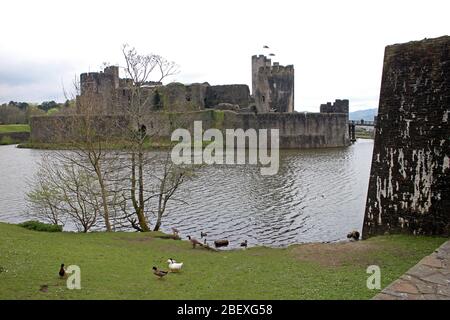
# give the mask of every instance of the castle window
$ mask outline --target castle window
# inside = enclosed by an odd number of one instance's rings
[[[261,98],[262,102],[265,102],[265,97],[264,94]]]

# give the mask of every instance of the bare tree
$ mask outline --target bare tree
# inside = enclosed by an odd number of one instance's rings
[[[126,65],[124,69],[127,77],[127,100],[120,102],[123,112],[123,117],[99,116],[100,96],[94,92],[84,92],[80,95],[81,89],[78,81],[73,82],[75,93],[71,97],[65,92],[66,98],[72,101],[77,97],[76,114],[69,117],[59,116],[53,118],[51,128],[62,136],[55,136],[55,142],[63,141],[70,150],[56,151],[52,153],[52,161],[48,161],[43,165],[41,175],[35,182],[35,189],[30,195],[30,200],[35,199],[35,206],[41,206],[40,211],[55,219],[63,215],[75,223],[81,231],[86,232],[102,221],[107,232],[130,225],[135,229],[143,232],[150,231],[149,215],[153,213],[157,218],[153,230],[158,230],[167,211],[168,201],[183,201],[175,197],[176,192],[190,175],[190,168],[177,166],[172,163],[168,152],[165,157],[155,157],[146,151],[146,145],[156,132],[147,129],[145,125],[151,110],[154,84],[177,72],[177,66],[158,55],[138,55],[135,49],[124,46],[122,50]],[[110,148],[125,138],[126,150],[114,150]]]
[[[100,190],[101,201],[100,201],[102,216],[106,231],[112,231],[111,214],[111,199],[113,195],[108,187],[109,181],[109,175],[117,170],[117,151],[111,150],[111,145],[116,142],[118,137],[112,133],[123,126],[119,119],[115,117],[104,118],[99,113],[99,98],[95,93],[87,92],[80,96],[81,89],[79,83],[75,78],[73,85],[75,93],[70,95],[65,91],[67,100],[77,100],[77,114],[71,116],[71,124],[68,128],[66,118],[59,125],[58,130],[67,133],[64,139],[72,152],[58,152],[57,157],[66,160],[90,173],[97,180]]]
[[[39,168],[34,181],[29,182],[31,189],[26,195],[30,210],[33,215],[44,220],[46,222],[56,225],[64,225],[63,221],[64,219],[61,212],[61,199],[56,188],[52,185],[48,183],[48,177],[45,170],[43,168]]]
[[[146,210],[146,203],[144,179],[144,167],[146,161],[144,151],[144,144],[150,137],[145,124],[145,116],[148,112],[151,104],[152,92],[146,86],[155,75],[157,84],[167,77],[177,73],[177,67],[175,63],[168,61],[162,57],[154,54],[142,55],[138,54],[135,48],[131,48],[127,45],[123,45],[122,52],[126,65],[124,69],[127,77],[130,79],[128,88],[129,92],[129,103],[125,106],[125,111],[132,123],[132,129],[129,134],[131,149],[131,180],[130,197],[138,222],[140,231],[151,231],[145,214]]]
[[[87,232],[96,224],[102,209],[101,202],[100,189],[96,179],[84,168],[76,165],[65,158],[63,160],[49,157],[44,157],[40,163],[33,190],[28,195],[35,207],[40,209],[37,213],[40,217],[58,224],[62,219],[66,219],[70,221],[76,226],[79,231]]]
[[[162,174],[155,176],[158,182],[158,188],[155,194],[157,198],[157,209],[156,213],[157,219],[153,230],[158,231],[160,227],[162,222],[162,218],[166,213],[167,204],[170,200],[184,203],[186,201],[174,197],[175,193],[179,188],[186,180],[192,174],[192,170],[182,166],[176,165],[171,161],[169,152],[167,152],[163,164]]]

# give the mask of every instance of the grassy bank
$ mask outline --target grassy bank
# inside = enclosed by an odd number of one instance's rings
[[[30,128],[28,124],[9,124],[7,125],[0,125],[0,145],[18,144],[23,142],[28,141],[29,138]]]
[[[375,134],[374,131],[370,131],[358,128],[356,128],[355,133],[355,138],[372,139],[374,139]]]
[[[26,132],[30,132],[30,126],[27,124],[9,124],[5,125],[0,125],[0,133],[7,133]]]
[[[18,148],[36,149],[49,150],[69,150],[74,149],[74,144],[70,143],[46,143],[26,142],[18,145]],[[155,141],[150,141],[148,140],[144,142],[143,147],[146,150],[170,149],[179,142],[174,142],[167,139],[162,139],[162,138]],[[129,142],[123,141],[115,141],[113,142],[108,142],[102,143],[102,148],[109,150],[130,150],[133,146]],[[202,141],[202,147],[205,147],[212,142],[209,141]],[[192,141],[192,148],[194,145]]]
[[[285,249],[253,248],[246,250],[215,252],[192,248],[188,242],[156,238],[160,233],[141,234],[137,233],[94,233],[88,234],[66,233],[50,233],[31,231],[17,226],[0,223],[0,299],[342,299],[369,299],[378,292],[366,289],[366,267],[375,263],[381,267],[383,288],[396,279],[423,257],[433,252],[445,239],[441,238],[405,236],[383,236],[355,243],[295,245]],[[65,281],[58,278],[57,273],[61,261],[68,265],[78,265],[81,269],[81,290],[68,290],[65,286]],[[161,281],[150,272],[153,265],[166,268],[166,260],[171,257],[186,264],[180,274],[170,274]],[[42,285],[48,285],[48,291],[43,293],[39,290]]]

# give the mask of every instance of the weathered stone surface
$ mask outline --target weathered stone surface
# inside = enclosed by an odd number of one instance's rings
[[[341,100],[337,98],[334,103],[328,102],[325,104],[321,104],[320,107],[320,112],[323,113],[349,113],[349,100],[345,99]]]
[[[272,111],[279,112],[293,112],[294,108],[294,65],[282,66],[277,63],[272,64],[271,60],[262,55],[256,56],[256,55],[252,57],[252,94],[254,98],[258,112],[268,112]]]
[[[218,85],[207,87],[205,99],[205,108],[216,106],[223,103],[226,104],[237,105],[243,108],[248,107],[249,103],[250,95],[249,87],[246,85]]]
[[[396,292],[414,294],[419,294],[419,292],[415,285],[414,285],[410,282],[402,280],[398,280],[392,284],[390,290],[392,290]]]
[[[148,112],[143,118],[147,131],[155,137],[169,138],[174,130],[178,128],[185,128],[193,132],[194,121],[202,121],[203,129],[216,128],[223,130],[241,128],[245,130],[252,128],[257,129],[279,129],[280,139],[280,148],[290,149],[295,148],[318,148],[347,146],[349,142],[347,126],[347,115],[343,114],[299,113],[273,113],[259,114],[239,113],[228,111],[203,110],[194,112]],[[31,140],[38,143],[47,142],[63,142],[72,139],[74,124],[78,116],[60,116],[56,117],[41,116],[31,118]],[[94,123],[102,127],[101,132],[110,132],[111,137],[120,136],[130,123],[125,116],[106,116],[97,117]]]
[[[425,281],[437,284],[441,284],[443,285],[450,286],[450,279],[449,277],[438,272],[437,273],[427,276],[423,278],[421,278]]]
[[[424,294],[431,293],[435,293],[436,291],[436,285],[431,283],[425,282],[421,280],[418,278],[411,276],[407,274],[405,274],[399,279],[401,279],[412,284],[417,288],[420,293]]]
[[[443,268],[444,266],[443,261],[436,256],[427,256],[420,262],[424,265],[429,266],[435,268]]]
[[[450,298],[450,286],[440,285],[438,285],[437,289],[437,293],[440,295],[446,296]]]
[[[432,235],[450,235],[450,123],[449,119],[450,107],[450,36],[395,45],[386,47],[374,146],[369,186],[363,230],[363,237],[379,234],[403,232]]]
[[[386,293],[381,293],[379,294],[372,299],[374,300],[397,300],[397,297]]]
[[[431,275],[435,273],[435,271],[433,267],[427,266],[420,264],[417,265],[417,266],[409,270],[406,274],[415,277],[422,277]]]
[[[240,108],[239,105],[228,103],[220,103],[216,105],[211,107],[212,109],[219,110],[224,110],[239,111]]]

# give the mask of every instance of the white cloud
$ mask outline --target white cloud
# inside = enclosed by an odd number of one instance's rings
[[[260,52],[263,45],[268,44],[276,54],[281,64],[294,64],[296,71],[296,110],[318,111],[319,104],[339,98],[350,98],[351,110],[377,106],[382,67],[384,47],[389,44],[445,35],[450,29],[448,14],[450,6],[448,1],[433,0],[429,1],[322,1],[306,2],[288,0],[268,1],[215,0],[175,1],[49,1],[32,1],[14,0],[2,4],[0,56],[0,100],[63,99],[61,81],[70,85],[74,73],[97,70],[104,60],[114,64],[121,62],[120,47],[126,42],[137,47],[141,52],[155,52],[177,62],[182,69],[176,80],[187,82],[207,81],[212,84],[229,83],[251,83],[250,56]],[[15,84],[3,78],[5,65],[19,63],[24,60],[42,67],[42,75],[31,83]],[[27,74],[19,74],[16,79],[27,78]],[[66,66],[61,69],[54,68],[54,64]],[[39,94],[33,91],[37,87],[41,88]],[[18,72],[25,73],[24,68],[18,68]]]

